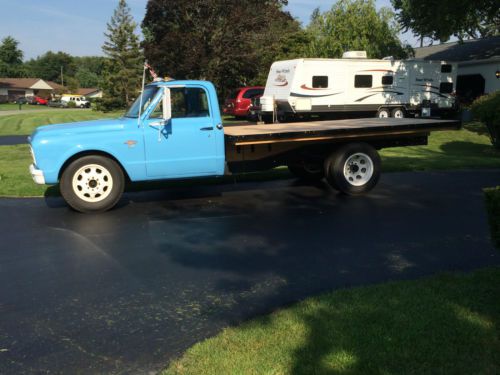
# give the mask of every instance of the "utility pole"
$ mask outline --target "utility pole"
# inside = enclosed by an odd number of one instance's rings
[[[64,86],[64,82],[63,71],[63,66],[61,66],[61,85]]]

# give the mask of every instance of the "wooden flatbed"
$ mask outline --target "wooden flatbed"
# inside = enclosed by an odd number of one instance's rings
[[[379,138],[381,137],[408,136],[420,134],[427,134],[432,131],[443,130],[455,130],[461,128],[461,122],[456,120],[427,119],[411,118],[398,119],[392,118],[366,118],[362,119],[353,119],[307,122],[268,124],[253,124],[234,126],[228,126],[224,128],[226,144],[238,146],[295,142],[306,142],[336,140],[340,141],[359,137],[365,139],[373,137]]]

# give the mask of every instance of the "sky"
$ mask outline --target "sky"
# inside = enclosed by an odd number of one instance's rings
[[[0,39],[10,35],[20,42],[20,47],[23,51],[25,60],[41,55],[49,50],[66,52],[74,56],[102,55],[101,47],[105,39],[106,24],[110,19],[119,0],[82,0],[78,1],[58,0],[0,0]],[[289,0],[288,9],[292,15],[306,25],[314,8],[319,7],[323,11],[330,9],[336,0]],[[136,21],[139,25],[144,17],[147,0],[126,0]],[[402,35],[402,40],[415,46],[417,42],[411,35]],[[383,6],[391,7],[390,0],[376,0],[377,9]]]

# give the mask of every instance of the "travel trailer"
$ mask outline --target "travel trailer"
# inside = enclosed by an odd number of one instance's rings
[[[419,117],[440,116],[452,114],[456,111],[455,88],[457,65],[443,61],[437,62],[418,60],[395,60],[391,58],[377,59],[366,59],[366,51],[352,51],[344,53],[343,59],[328,59],[308,58],[283,61],[279,61],[272,64],[263,95],[260,99],[256,114],[263,119],[289,120],[295,118],[303,118],[314,114],[326,117],[365,117],[369,116],[402,118],[407,117]]]

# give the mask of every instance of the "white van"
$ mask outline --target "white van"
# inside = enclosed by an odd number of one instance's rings
[[[276,62],[272,64],[263,95],[260,99],[260,116],[284,118],[302,117],[306,114],[329,114],[336,113],[338,117],[360,116],[395,117],[442,115],[456,111],[455,88],[457,65],[443,61],[437,62],[420,60],[366,59],[366,51],[351,51],[344,53],[343,59],[299,59]]]
[[[69,102],[74,102],[77,108],[90,108],[90,103],[84,96],[78,95],[72,95],[64,94],[61,98],[61,103],[63,103],[66,107]]]

